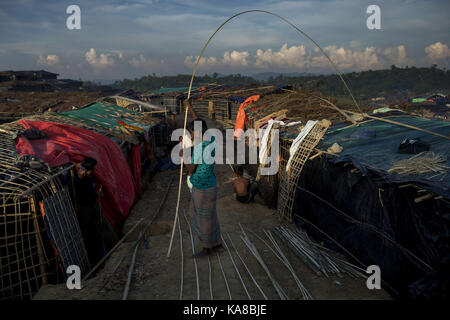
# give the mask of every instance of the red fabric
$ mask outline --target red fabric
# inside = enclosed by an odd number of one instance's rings
[[[140,147],[137,145],[133,145],[131,152],[130,159],[130,164],[131,172],[132,172],[135,184],[135,190],[138,195],[142,194],[141,183],[141,177],[142,169],[141,158]]]
[[[248,121],[248,120],[245,113],[245,107],[257,101],[260,97],[260,95],[254,95],[249,97],[243,102],[242,102],[239,108],[238,113],[236,119],[235,127],[234,132],[235,130],[234,137],[239,138],[242,133],[244,129],[244,125],[249,122]]]
[[[131,207],[137,198],[133,176],[129,166],[119,146],[107,137],[89,130],[68,125],[50,122],[20,120],[20,124],[26,129],[33,128],[39,129],[46,135],[48,139],[30,140],[23,136],[19,136],[16,142],[16,150],[19,155],[32,154],[42,159],[54,167],[61,166],[70,162],[80,162],[86,157],[92,157],[98,162],[95,168],[95,177],[103,187],[103,197],[101,197],[101,204],[103,213],[118,234],[123,222],[128,216]]]

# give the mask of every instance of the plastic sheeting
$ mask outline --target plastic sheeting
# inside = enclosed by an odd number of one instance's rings
[[[313,128],[314,126],[318,121],[309,120],[294,141],[293,141],[289,151],[290,152],[290,156],[287,162],[286,168],[286,172],[290,171],[289,170],[292,159],[295,154],[301,143]]]
[[[248,121],[246,117],[245,110],[244,108],[252,103],[257,101],[260,97],[260,95],[255,95],[248,97],[240,106],[238,112],[236,120],[235,127],[234,132],[235,130],[234,137],[239,138],[243,131],[246,123]]]
[[[392,167],[393,162],[410,158],[412,154],[403,154],[398,152],[398,148],[401,142],[407,137],[411,139],[419,139],[430,146],[430,151],[444,156],[447,158],[446,166],[450,167],[450,140],[412,129],[389,123],[384,122],[377,120],[362,123],[357,127],[352,127],[337,129],[329,129],[324,137],[324,140],[318,145],[318,149],[325,150],[336,142],[343,147],[343,151],[337,156],[331,159],[331,161],[340,162],[351,162],[363,172],[369,167],[380,172],[379,174],[388,176],[389,181],[396,182],[403,182],[407,183],[413,180],[418,185],[450,199],[450,170],[443,174],[439,174],[433,172],[417,175],[388,174],[387,170]],[[391,118],[398,122],[418,127],[444,135],[450,136],[450,122],[432,119],[426,119],[418,117],[409,116],[399,117]],[[374,136],[368,140],[354,134],[357,132],[362,130],[369,130],[374,132]]]
[[[391,182],[378,171],[367,168],[364,173],[350,173],[353,167],[331,162],[328,157],[320,157],[306,163],[298,184],[310,194],[299,188],[296,192],[293,210],[296,221],[318,240],[326,243],[328,247],[344,254],[355,263],[348,254],[327,237],[329,236],[349,251],[366,265],[379,265],[381,272],[382,288],[389,291],[395,298],[408,298],[425,299],[430,296],[449,300],[448,289],[444,286],[449,283],[448,263],[450,256],[450,204],[444,200],[429,200],[418,203],[414,202],[418,191],[414,188],[398,188],[400,184]],[[386,238],[382,234],[394,240],[396,244]]]
[[[131,171],[133,175],[136,193],[139,195],[142,193],[141,181],[142,167],[141,157],[140,146],[138,145],[133,145],[131,151],[129,163]]]
[[[284,122],[280,121],[274,121],[272,118],[268,123],[267,127],[264,132],[264,134],[261,140],[259,154],[259,160],[261,164],[266,164],[267,159],[268,147],[268,139],[273,125],[276,124],[284,125]]]
[[[144,127],[135,121],[135,116],[141,116],[141,113],[136,112],[132,112],[128,109],[106,102],[97,102],[85,108],[60,113],[60,115],[75,119],[79,119],[98,125],[109,128],[116,128],[121,126],[121,123],[129,125],[128,129],[132,129],[132,127],[138,127],[140,132]]]
[[[84,157],[93,157],[98,163],[95,169],[95,177],[103,187],[103,195],[100,199],[103,213],[114,229],[118,233],[138,195],[136,184],[129,166],[119,146],[107,137],[89,130],[68,125],[51,122],[21,120],[19,123],[26,129],[33,128],[39,129],[46,135],[48,139],[30,140],[20,135],[16,141],[16,150],[19,155],[34,154],[54,167],[62,166],[70,162],[81,162]],[[138,166],[134,166],[136,177],[139,172]],[[141,161],[135,154],[133,162]]]

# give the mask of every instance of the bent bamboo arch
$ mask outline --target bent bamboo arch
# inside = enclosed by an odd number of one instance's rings
[[[340,78],[351,97],[355,105],[362,114],[362,112],[348,85],[347,84],[338,68],[326,53],[320,46],[316,41],[315,41],[307,34],[295,25],[286,19],[276,14],[269,11],[265,10],[254,9],[241,12],[233,15],[220,25],[210,37],[203,47],[197,59],[196,63],[194,67],[189,86],[188,95],[188,99],[190,98],[193,81],[200,61],[206,49],[211,41],[218,32],[229,22],[235,18],[241,15],[255,12],[268,14],[278,18],[289,25],[302,35],[311,41],[321,52],[325,56],[332,66]],[[170,255],[172,245],[178,216],[182,181],[183,165],[183,158],[182,156],[181,163],[178,196],[175,216],[172,231],[171,239],[168,250],[167,257],[171,256]],[[185,134],[186,129],[188,109],[186,107],[185,113],[184,126],[183,133]]]

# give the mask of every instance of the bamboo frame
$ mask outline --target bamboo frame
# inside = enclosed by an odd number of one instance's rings
[[[305,164],[310,158],[312,152],[323,136],[331,124],[328,120],[323,120],[316,123],[300,144],[296,152],[292,157],[289,169],[286,173],[287,162],[290,156],[289,150],[290,148],[291,142],[285,139],[281,140],[280,153],[279,182],[278,205],[277,210],[281,219],[292,221],[293,217],[293,213],[292,211],[295,198],[296,189],[299,178]]]

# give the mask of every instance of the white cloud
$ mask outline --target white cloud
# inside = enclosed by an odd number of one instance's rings
[[[218,66],[220,64],[216,57],[211,57],[202,57],[199,62],[199,66],[207,69]],[[199,56],[193,57],[195,56],[187,56],[184,61],[184,63],[187,67],[192,68],[194,67],[197,61],[198,57]]]
[[[124,57],[122,52],[117,50],[110,50],[110,52],[117,56],[119,59],[123,60]]]
[[[227,50],[227,52],[225,52],[223,57],[222,64],[233,66],[248,66],[249,62],[248,59],[249,53],[245,51],[243,52],[239,52],[235,50],[233,50],[230,54]]]
[[[205,69],[209,69],[214,67],[227,66],[240,67],[244,67],[249,66],[250,62],[248,61],[249,53],[245,51],[241,52],[234,50],[231,53],[226,51],[223,56],[221,60],[215,57],[202,57],[199,62],[199,66]],[[196,62],[197,62],[198,56],[194,57],[195,56],[187,56],[184,61],[184,63],[187,67],[192,68],[194,67]]]
[[[367,47],[362,50],[358,50],[346,49],[342,47],[330,46],[325,47],[324,50],[330,58],[337,66],[341,71],[357,71],[362,70],[387,68],[394,64],[397,66],[405,66],[409,64],[414,64],[414,61],[407,57],[406,49],[404,45],[398,45],[400,46],[385,49],[381,49],[374,47]],[[330,66],[329,62],[323,55],[312,57],[312,67],[323,67]]]
[[[425,48],[425,53],[427,54],[427,58],[432,61],[441,60],[442,60],[446,59],[450,57],[450,50],[446,44],[442,44],[441,42],[437,42],[431,45],[430,45]]]
[[[105,54],[101,53],[98,57],[94,48],[92,48],[87,52],[85,54],[85,58],[88,63],[95,68],[103,68],[108,66],[112,66],[115,62],[114,57],[113,59],[112,54],[106,53]]]
[[[357,70],[361,70],[374,68],[379,65],[379,60],[376,51],[377,51],[375,47],[367,47],[363,50],[360,51],[356,50],[346,49],[342,47],[338,48],[337,46],[328,46],[323,48],[329,57],[338,68],[343,71]],[[331,67],[330,63],[326,57],[322,55],[317,55],[319,56],[312,57],[311,64],[312,67],[322,68]]]
[[[409,64],[414,64],[414,61],[409,59],[407,56],[406,49],[404,45],[400,45],[394,48],[389,48],[382,51],[381,55],[383,60],[387,63],[391,65],[394,64],[397,66],[405,66]]]
[[[361,43],[359,41],[355,40],[351,40],[350,43],[350,48],[356,48],[360,47]]]
[[[97,10],[110,13],[122,13],[125,11],[136,9],[140,9],[144,7],[144,5],[139,3],[124,3],[126,4],[114,5],[105,5],[100,7],[94,8]],[[151,0],[150,3],[151,5]]]
[[[165,64],[164,60],[156,61],[149,58],[144,58],[146,57],[142,54],[141,54],[137,57],[139,58],[133,57],[129,62],[133,67],[137,69],[154,68],[158,68]]]
[[[37,62],[38,65],[43,66],[53,66],[59,63],[59,61],[60,61],[58,56],[54,54],[50,54],[45,57],[42,55],[39,56],[39,60]]]
[[[248,52],[233,51],[224,53],[223,58],[219,59],[214,57],[202,58],[200,61],[200,66],[210,69],[225,66],[259,68],[260,69],[269,69],[271,68],[289,70],[311,70],[321,71],[330,70],[332,67],[327,58],[322,54],[318,48],[314,48],[314,50],[308,50],[304,45],[287,47],[289,46],[285,44],[277,51],[270,48],[265,50],[258,49],[252,60]],[[361,70],[389,68],[393,64],[400,66],[411,65],[415,62],[407,57],[406,49],[404,45],[400,45],[395,47],[385,49],[381,49],[374,47],[369,47],[358,49],[350,49],[332,45],[322,48],[340,71],[344,72],[349,71],[357,71]],[[189,56],[185,58],[185,65],[189,67],[194,67],[197,57]],[[352,43],[354,48],[356,43]]]
[[[260,49],[257,50],[255,57],[255,61],[254,66],[260,68],[265,68],[273,66],[280,67],[290,67],[303,68],[308,65],[308,60],[306,49],[304,45],[298,46],[292,46],[288,48],[287,44],[284,44],[279,51],[273,51],[272,49],[268,49],[264,51]]]

